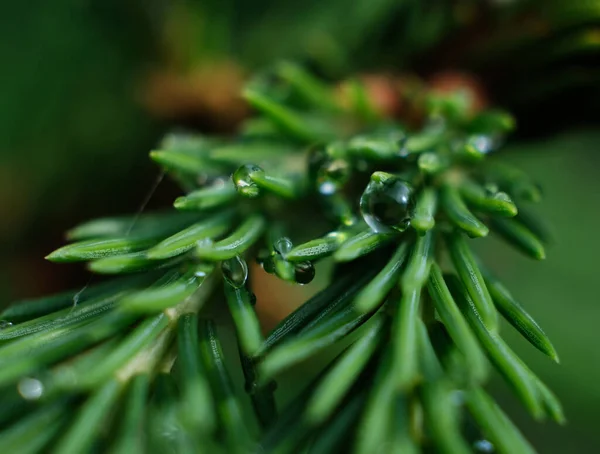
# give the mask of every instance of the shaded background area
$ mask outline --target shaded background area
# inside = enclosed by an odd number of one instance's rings
[[[551,336],[563,361],[558,367],[514,336],[508,336],[522,355],[563,400],[570,423],[564,428],[532,422],[499,379],[493,384],[497,395],[541,452],[588,452],[600,447],[595,418],[600,408],[600,352],[597,348],[600,308],[593,288],[600,248],[596,233],[600,230],[598,133],[600,8],[595,2],[573,1],[561,11],[558,1],[545,2],[541,16],[531,15],[536,2],[516,2],[512,10],[501,9],[493,2],[433,1],[422,7],[411,1],[361,0],[349,11],[345,0],[293,2],[257,1],[93,1],[63,0],[54,3],[32,0],[3,5],[0,17],[0,265],[0,304],[84,284],[88,278],[80,266],[46,264],[42,257],[62,243],[62,232],[80,221],[97,216],[136,211],[159,174],[146,156],[165,131],[176,125],[208,132],[228,132],[245,110],[235,95],[245,74],[283,57],[302,61],[332,80],[359,71],[400,72],[412,69],[425,77],[442,69],[465,68],[482,77],[493,100],[516,111],[521,135],[506,149],[506,158],[525,168],[541,182],[546,196],[538,211],[554,224],[557,240],[544,263],[533,263],[493,241],[482,246],[488,261]],[[164,181],[149,206],[166,206],[178,189]],[[293,373],[300,383],[303,371]]]

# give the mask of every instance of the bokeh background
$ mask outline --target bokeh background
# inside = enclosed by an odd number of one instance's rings
[[[552,338],[562,359],[561,366],[552,363],[505,328],[513,345],[562,399],[569,422],[566,427],[533,423],[499,379],[492,383],[493,392],[543,453],[597,452],[600,448],[597,426],[600,415],[600,308],[596,292],[600,226],[599,129],[600,81],[600,1],[561,1],[426,1],[356,0],[349,9],[347,0],[316,1],[167,0],[62,0],[53,2],[33,0],[3,4],[0,20],[0,307],[17,299],[84,285],[88,278],[81,266],[47,264],[42,257],[62,243],[62,231],[90,217],[137,211],[159,174],[146,155],[166,131],[178,126],[210,133],[228,133],[247,112],[236,94],[246,75],[282,58],[298,60],[333,80],[357,73],[418,74],[426,79],[441,71],[459,69],[481,79],[490,100],[515,111],[520,130],[504,152],[507,158],[537,177],[547,196],[537,211],[552,222],[556,239],[544,263],[532,263],[495,241],[485,242],[482,253]],[[150,200],[148,208],[165,206],[178,191],[174,184],[164,181]],[[305,287],[296,300],[312,290]],[[301,383],[302,372],[294,373]]]

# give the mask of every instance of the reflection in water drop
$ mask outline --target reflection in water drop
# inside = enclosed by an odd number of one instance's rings
[[[12,326],[13,324],[14,323],[4,320],[0,320],[0,330],[8,328]]]
[[[252,179],[252,175],[265,173],[263,169],[253,164],[245,164],[238,168],[232,175],[232,179],[238,192],[239,193],[247,197],[252,198],[257,197],[260,193],[260,189]]]
[[[244,287],[248,277],[248,268],[246,263],[239,255],[230,259],[226,260],[222,262],[221,267],[224,279],[231,285],[236,288],[240,288]]]
[[[29,400],[37,400],[43,395],[44,389],[42,382],[36,379],[25,377],[18,382],[17,388],[19,393],[24,399]]]
[[[366,223],[376,232],[387,232],[394,230],[402,232],[410,225],[410,221],[413,214],[415,205],[414,196],[414,190],[410,184],[398,177],[388,173],[382,172],[375,172],[360,199],[360,211]]]

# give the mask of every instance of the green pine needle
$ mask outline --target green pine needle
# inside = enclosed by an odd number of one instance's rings
[[[353,81],[355,102],[341,102],[335,88],[290,63],[277,66],[271,78],[252,83],[243,96],[259,113],[240,127],[237,137],[215,140],[193,135],[170,135],[150,157],[176,179],[185,173],[187,193],[176,199],[171,211],[89,221],[68,232],[72,242],[47,256],[54,262],[86,261],[92,273],[133,275],[75,291],[25,302],[3,311],[0,332],[0,396],[19,394],[18,417],[0,419],[0,451],[84,453],[108,447],[114,452],[152,452],[167,446],[179,452],[251,453],[340,452],[416,452],[468,453],[474,442],[463,431],[461,414],[466,410],[500,454],[528,453],[534,450],[482,387],[493,364],[536,420],[548,416],[560,423],[565,421],[558,399],[507,345],[498,332],[498,312],[541,352],[558,362],[558,354],[544,332],[519,302],[479,262],[470,245],[493,231],[513,247],[536,259],[544,259],[548,232],[537,218],[521,207],[523,201],[538,201],[542,194],[527,174],[488,157],[514,125],[511,116],[496,110],[474,113],[463,97],[425,92],[415,97],[424,116],[421,127],[390,123],[366,104],[368,89]],[[289,283],[306,284],[314,278],[316,262],[329,262],[334,268],[328,284],[265,335],[256,308],[265,304],[252,293],[251,274],[264,272],[247,264],[254,262]],[[276,405],[275,379],[322,354],[331,359],[289,404]],[[230,357],[230,344],[221,342],[212,316],[226,310],[239,353]],[[243,376],[246,395],[236,385]],[[465,404],[457,404],[457,395],[463,395]]]

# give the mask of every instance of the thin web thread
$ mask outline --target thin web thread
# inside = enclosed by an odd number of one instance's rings
[[[158,175],[145,197],[142,202],[138,208],[134,217],[126,232],[125,236],[128,237],[136,223],[155,193],[158,188],[160,184],[163,180],[165,175],[165,171],[163,169]],[[87,289],[90,285],[94,275],[90,275],[85,285],[74,295],[72,299],[73,303],[71,312],[69,314],[76,308],[80,300],[82,295]]]

